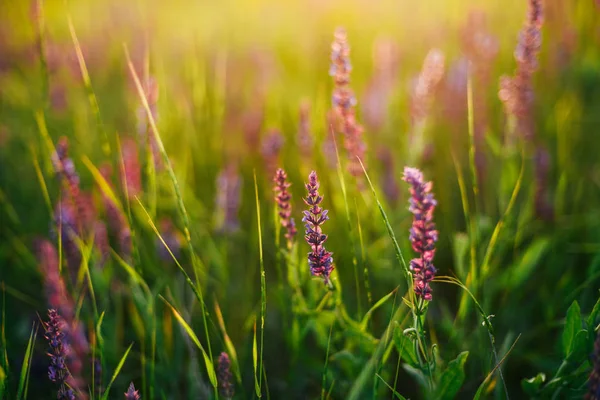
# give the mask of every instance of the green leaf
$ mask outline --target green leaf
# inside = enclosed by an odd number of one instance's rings
[[[568,356],[571,351],[573,343],[575,336],[581,329],[582,325],[580,308],[577,302],[578,301],[574,301],[568,309],[562,339],[563,352],[565,356]]]
[[[405,335],[401,329],[396,329],[394,336],[394,341],[398,352],[402,360],[413,367],[418,367],[419,363],[415,353],[413,342],[410,338]]]
[[[101,399],[103,400],[107,400],[108,398],[109,392],[111,387],[123,366],[127,358],[129,353],[133,347],[133,343],[132,342],[122,357],[116,368],[110,381],[105,390]]]
[[[590,330],[594,327],[595,323],[597,317],[600,312],[600,297],[599,297],[591,312],[586,321],[587,322],[587,326]]]
[[[366,332],[367,328],[368,322],[372,315],[375,310],[380,307],[396,293],[398,289],[398,287],[396,287],[393,291],[383,297],[372,306],[367,312],[363,318],[360,325],[361,327],[361,331]]]
[[[261,398],[261,389],[259,384],[258,367],[258,354],[257,345],[256,326],[256,322],[255,320],[254,327],[254,335],[252,352],[253,360],[255,386],[255,390],[257,397]]]
[[[588,350],[588,331],[584,329],[580,329],[574,337],[572,343],[569,353],[566,359],[571,362],[583,362],[587,358]]]
[[[217,388],[217,380],[213,364],[210,358],[194,332],[181,315],[164,297],[160,296],[161,300],[169,307],[182,328],[184,329],[190,338],[202,353],[206,368],[209,379],[213,387]]]
[[[550,244],[550,239],[542,237],[534,241],[527,249],[517,266],[513,269],[510,270],[516,272],[514,274],[506,275],[507,278],[506,283],[509,287],[514,288],[519,286],[528,279],[530,278],[539,264],[542,257],[546,252]]]
[[[535,377],[527,379],[523,379],[521,382],[521,386],[524,391],[530,396],[535,396],[541,386],[545,381],[546,377],[544,373],[538,373]]]
[[[464,366],[466,362],[469,352],[466,351],[459,354],[456,359],[449,362],[447,367],[441,376],[436,389],[435,399],[454,399],[464,381],[465,377]]]

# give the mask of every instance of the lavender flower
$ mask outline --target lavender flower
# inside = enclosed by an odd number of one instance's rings
[[[138,152],[138,145],[133,139],[124,139],[121,146],[121,154],[123,163],[123,167],[121,170],[121,181],[123,185],[127,190],[127,195],[130,200],[134,200],[135,196],[139,196],[142,192],[141,173],[141,169]]]
[[[410,239],[413,249],[419,256],[410,261],[410,267],[413,272],[414,290],[417,296],[427,301],[432,301],[431,289],[429,284],[434,278],[437,271],[433,264],[433,260],[435,253],[435,244],[437,241],[438,233],[435,229],[435,224],[433,221],[433,213],[437,203],[431,191],[432,187],[432,182],[424,182],[422,172],[415,168],[405,167],[403,179],[411,185],[410,191],[411,197],[409,210],[414,216],[412,227],[410,230]]]
[[[362,138],[364,128],[358,123],[355,113],[356,100],[353,90],[349,87],[350,77],[350,73],[352,68],[349,57],[350,53],[350,48],[348,44],[346,31],[342,28],[338,28],[334,34],[334,41],[331,47],[331,65],[329,73],[333,77],[335,86],[332,97],[332,102],[333,108],[338,117],[341,121],[342,132],[344,135],[344,147],[346,148],[350,161],[348,165],[348,169],[351,174],[356,177],[362,177],[362,168],[357,158],[360,158],[365,164],[365,158],[366,146]]]
[[[217,229],[223,233],[231,233],[239,230],[238,212],[240,204],[241,183],[242,182],[235,163],[229,163],[225,169],[221,171],[217,177],[217,194],[216,198],[217,220]]]
[[[514,55],[517,62],[517,67],[513,77],[501,76],[500,81],[499,99],[504,103],[506,113],[516,119],[518,132],[527,140],[532,140],[534,132],[532,113],[533,99],[532,74],[538,68],[538,55],[541,45],[541,28],[543,20],[542,0],[529,0],[529,10],[527,20],[519,35],[519,40]]]
[[[280,224],[286,229],[285,236],[287,240],[287,246],[289,250],[292,246],[293,240],[297,232],[294,220],[291,216],[291,195],[288,189],[291,185],[291,183],[287,182],[287,174],[283,169],[279,168],[277,171],[273,180],[275,184],[274,190],[276,193],[275,199],[279,209]]]
[[[235,394],[234,387],[232,380],[232,374],[230,368],[231,364],[229,356],[226,352],[222,352],[219,357],[218,362],[218,366],[217,370],[219,389],[219,394],[223,397],[227,399],[231,399]]]
[[[328,210],[324,210],[319,206],[323,199],[318,190],[320,186],[316,172],[312,171],[309,175],[309,183],[305,184],[308,194],[304,201],[309,207],[309,210],[303,212],[304,216],[302,221],[305,222],[305,239],[311,247],[311,252],[308,253],[308,261],[312,275],[323,277],[325,284],[329,284],[330,275],[334,268],[333,263],[332,253],[327,251],[324,246],[327,236],[322,231],[321,225],[329,219],[328,214]]]
[[[129,223],[124,213],[111,197],[101,190],[105,210],[109,229],[112,235],[116,236],[119,246],[120,253],[123,258],[127,260],[131,257],[132,249],[131,229],[130,228]],[[110,165],[104,164],[100,170],[105,180],[109,185],[113,186],[111,177],[112,171]]]
[[[600,331],[597,335],[594,345],[594,351],[591,357],[592,361],[593,368],[590,375],[588,383],[588,391],[584,399],[587,400],[596,400],[600,399]]]
[[[69,375],[69,371],[66,364],[67,351],[67,347],[64,330],[64,322],[55,309],[48,310],[49,321],[44,323],[45,331],[44,337],[48,340],[50,347],[50,351],[48,354],[50,358],[50,365],[48,369],[48,376],[51,381],[57,383],[59,387],[58,392],[57,399],[62,400],[74,400],[75,396],[72,389],[68,386],[66,382]]]
[[[129,387],[126,393],[125,394],[125,399],[128,400],[140,400],[141,398],[139,391],[135,390],[135,388],[133,382],[131,382]]]
[[[548,185],[550,174],[551,160],[551,156],[549,152],[545,147],[538,145],[535,150],[533,159],[534,167],[534,207],[536,216],[546,221],[551,221],[553,217],[553,208],[548,196]]]
[[[395,174],[394,173],[395,170],[394,161],[391,150],[387,147],[381,147],[379,150],[379,159],[381,160],[383,168],[383,173],[381,179],[381,183],[383,190],[383,192],[388,202],[391,206],[395,206],[399,198],[399,189]]]

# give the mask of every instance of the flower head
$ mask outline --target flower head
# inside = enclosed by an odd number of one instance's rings
[[[274,179],[275,185],[274,190],[276,194],[275,199],[279,209],[279,215],[281,224],[286,230],[285,236],[287,240],[287,245],[290,249],[297,231],[294,220],[291,216],[291,194],[287,189],[292,185],[287,180],[287,174],[283,169],[279,168],[276,172]]]
[[[135,388],[133,382],[131,382],[129,387],[126,393],[125,394],[125,399],[128,400],[140,400],[141,398],[139,391],[135,390]]]
[[[438,234],[433,221],[433,213],[437,203],[431,191],[432,187],[432,182],[424,182],[423,175],[421,171],[415,168],[405,167],[404,172],[403,180],[411,185],[410,190],[411,197],[409,210],[414,216],[413,222],[410,232],[410,239],[413,249],[419,256],[410,261],[410,268],[413,272],[414,290],[418,297],[428,301],[432,299],[431,289],[429,284],[434,278],[437,271],[433,264],[433,260],[435,253],[435,243],[437,242]]]
[[[226,352],[222,352],[219,357],[218,362],[218,366],[217,371],[218,377],[219,393],[223,398],[229,399],[233,397],[235,392],[234,387],[232,380],[232,374],[230,368],[231,364],[229,356]]]
[[[327,240],[327,236],[322,231],[321,225],[329,219],[328,214],[328,210],[325,210],[320,207],[323,197],[318,193],[319,185],[318,178],[316,172],[312,171],[309,176],[309,182],[305,184],[308,194],[304,201],[310,208],[304,212],[303,222],[305,222],[305,239],[311,247],[311,252],[308,253],[308,261],[312,275],[323,277],[325,284],[329,283],[329,277],[334,268],[333,263],[332,253],[327,251],[324,246],[324,242]]]
[[[333,78],[335,87],[333,91],[332,100],[333,109],[340,123],[331,124],[336,127],[341,126],[341,131],[344,135],[344,147],[346,148],[350,161],[348,165],[348,169],[351,174],[356,177],[362,176],[362,168],[358,160],[360,159],[365,162],[364,156],[366,151],[366,146],[362,138],[364,128],[359,123],[356,118],[355,112],[356,100],[353,90],[349,87],[350,79],[350,73],[352,68],[349,57],[350,53],[350,48],[348,44],[346,31],[342,28],[338,28],[334,34],[334,41],[331,47],[331,59],[330,74]]]
[[[543,20],[542,0],[529,0],[529,10],[527,20],[519,35],[519,40],[514,55],[517,65],[515,73],[513,77],[501,76],[500,81],[499,99],[504,103],[506,113],[516,118],[518,132],[526,139],[531,139],[533,135],[533,125],[532,116],[533,96],[532,77],[533,73],[538,67],[538,54],[541,47],[541,28]]]
[[[60,400],[74,400],[75,396],[72,389],[67,385],[66,381],[69,376],[69,372],[66,361],[68,352],[64,329],[64,322],[55,309],[48,310],[49,321],[44,323],[45,331],[44,337],[49,341],[50,351],[48,354],[50,358],[50,365],[48,369],[48,374],[49,378],[52,382],[56,382],[59,386],[57,398]]]

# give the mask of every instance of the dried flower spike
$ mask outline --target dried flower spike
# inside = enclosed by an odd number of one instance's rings
[[[218,362],[218,366],[217,370],[218,378],[219,394],[226,399],[230,399],[234,396],[235,392],[234,387],[232,380],[232,375],[230,367],[231,365],[230,358],[226,352],[222,352],[219,357]]]
[[[405,167],[403,179],[411,185],[410,190],[411,197],[409,210],[414,216],[413,222],[410,232],[410,240],[414,251],[418,253],[418,257],[410,260],[410,267],[413,273],[414,286],[414,290],[418,297],[428,301],[432,300],[431,288],[429,284],[434,278],[437,271],[433,264],[433,260],[435,253],[435,243],[437,242],[438,234],[433,221],[433,213],[437,203],[431,191],[432,187],[432,182],[424,182],[423,175],[421,171],[415,168]]]
[[[62,400],[74,400],[75,396],[72,389],[66,383],[69,373],[66,363],[67,353],[67,346],[65,338],[64,326],[64,322],[55,309],[48,310],[49,321],[44,323],[45,329],[44,337],[48,340],[50,348],[49,356],[51,361],[48,370],[49,379],[59,385],[57,399]]]
[[[324,246],[327,236],[322,231],[321,225],[329,219],[328,214],[328,210],[325,210],[320,207],[323,197],[318,193],[319,185],[318,178],[316,172],[312,171],[309,176],[309,183],[305,184],[308,194],[304,201],[310,208],[303,212],[304,216],[302,221],[305,222],[305,239],[311,247],[311,252],[308,253],[308,261],[312,275],[322,277],[325,283],[329,284],[330,275],[334,268],[333,264],[332,253],[327,251]]]
[[[125,399],[128,400],[140,400],[141,398],[139,391],[135,390],[135,388],[133,382],[131,382],[129,387],[126,393],[125,394]]]
[[[293,240],[297,232],[294,220],[291,216],[291,195],[288,189],[291,185],[287,180],[287,174],[283,169],[279,168],[276,172],[274,179],[275,185],[274,190],[276,194],[275,199],[279,209],[280,224],[286,229],[285,236],[287,240],[287,245],[288,249],[292,247]]]

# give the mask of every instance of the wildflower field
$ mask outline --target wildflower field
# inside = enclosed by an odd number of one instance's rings
[[[600,399],[600,138],[600,3],[592,0],[419,1],[257,0],[202,2],[32,0],[0,2],[0,399],[62,399]]]

